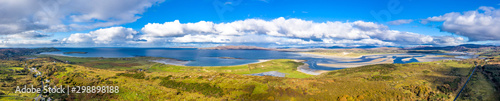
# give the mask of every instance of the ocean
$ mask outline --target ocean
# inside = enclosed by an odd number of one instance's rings
[[[170,58],[185,61],[187,61],[186,66],[222,66],[239,65],[253,63],[260,61],[258,60],[279,59],[295,59],[308,60],[305,63],[309,64],[309,68],[317,70],[334,70],[341,69],[347,67],[333,67],[317,66],[318,63],[330,64],[341,63],[362,63],[371,61],[376,59],[392,57],[394,63],[403,63],[420,62],[413,57],[422,57],[427,54],[410,54],[412,57],[404,56],[381,55],[366,57],[365,56],[361,57],[355,61],[343,61],[342,62],[343,58],[328,58],[302,54],[291,52],[285,52],[265,50],[207,50],[192,48],[56,48],[62,51],[52,52],[46,52],[40,54],[47,54],[67,56],[78,57],[101,57],[108,58],[131,57],[139,56],[160,57]],[[65,52],[88,52],[85,54],[62,54]],[[408,61],[401,61],[407,58],[411,59]]]

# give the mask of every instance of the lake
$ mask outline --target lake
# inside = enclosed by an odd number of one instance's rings
[[[45,52],[40,54],[47,54],[67,56],[78,57],[100,57],[109,58],[130,57],[141,56],[160,57],[171,58],[179,60],[187,61],[186,66],[222,66],[239,65],[258,62],[259,60],[276,59],[295,59],[308,60],[305,63],[309,64],[309,68],[317,70],[334,70],[341,69],[347,67],[333,67],[319,66],[316,64],[321,63],[331,64],[340,63],[362,63],[371,61],[376,59],[383,58],[393,59],[394,63],[405,63],[418,62],[420,61],[414,58],[419,57],[423,57],[430,54],[386,54],[370,56],[365,56],[361,57],[355,61],[351,61],[345,62],[343,58],[329,58],[307,55],[291,52],[286,52],[263,50],[202,50],[194,48],[56,48],[62,51],[54,52]],[[62,54],[65,52],[88,52],[85,54]],[[406,61],[402,61],[405,59],[410,59]]]

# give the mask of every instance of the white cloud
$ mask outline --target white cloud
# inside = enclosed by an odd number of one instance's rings
[[[437,44],[447,46],[452,46],[457,45],[464,44],[464,39],[460,37],[444,36],[436,36],[437,38],[436,37],[434,41],[433,39],[433,44]]]
[[[183,35],[187,33],[205,33],[212,32],[213,30],[213,23],[211,22],[199,21],[201,22],[193,23],[182,24],[177,20],[176,20],[172,22],[166,22],[162,24],[156,23],[150,23],[146,25],[142,28],[142,32],[146,33],[145,37],[146,36],[159,37],[163,37],[176,36]]]
[[[55,32],[77,30],[89,29],[101,27],[105,27],[127,23],[136,21],[145,10],[155,4],[162,2],[164,0],[90,0],[0,0],[0,35],[21,33],[27,31],[36,31]]]
[[[23,32],[15,34],[8,35],[5,37],[3,38],[6,39],[35,39],[44,38],[52,36],[53,35],[45,34],[40,32],[32,31],[27,31]]]
[[[409,19],[403,19],[399,20],[396,20],[388,22],[386,22],[390,25],[396,25],[407,24],[412,22],[415,20]]]
[[[306,41],[299,39],[294,39],[279,37],[270,36],[266,35],[251,35],[233,36],[215,35],[211,34],[213,35],[188,35],[181,37],[177,37],[173,38],[171,42],[186,43],[198,42],[199,43],[265,43],[270,44],[268,43],[275,44],[311,44],[316,43],[311,41]]]
[[[101,29],[87,33],[78,33],[70,35],[71,36],[62,40],[64,43],[77,44],[82,44],[91,45],[95,44],[100,45],[127,45],[134,42],[135,39],[136,41],[136,36],[138,32],[130,28],[118,27],[113,27],[109,28]]]
[[[370,39],[354,40],[338,40],[328,39],[324,39],[323,42],[327,44],[331,44],[340,46],[355,45],[368,45],[385,46],[395,46],[396,44],[392,42],[385,42],[381,40],[374,39]]]
[[[52,40],[0,40],[0,47],[41,47],[48,46],[52,47],[57,45],[57,42],[55,42]]]
[[[152,23],[146,25],[142,30],[144,34],[143,38],[174,37],[174,42],[226,42],[223,38],[230,38],[228,39],[236,38],[229,42],[237,42],[233,40],[242,40],[253,39],[251,38],[245,38],[237,39],[236,37],[254,35],[264,35],[274,37],[280,37],[290,39],[302,40],[308,42],[312,40],[332,39],[333,40],[365,40],[363,41],[352,41],[362,44],[369,39],[387,42],[397,43],[402,45],[413,44],[444,44],[449,41],[435,41],[443,37],[437,37],[408,32],[403,32],[394,30],[390,30],[387,26],[370,22],[359,21],[351,22],[324,22],[320,23],[298,19],[286,19],[282,17],[269,21],[259,19],[248,19],[225,23],[217,23],[202,21],[195,23],[188,23],[184,24],[179,22],[178,20],[171,22],[165,22],[164,24]],[[380,43],[380,45],[392,45],[388,43]],[[455,40],[459,40],[457,37]]]
[[[92,40],[92,36],[90,34],[80,33],[74,33],[76,34],[71,34],[68,38],[64,38],[63,41],[67,43],[71,43],[86,44],[90,44],[95,43]]]
[[[484,7],[484,6],[474,11],[468,11],[461,13],[457,12],[453,12],[449,13],[439,16],[430,17],[426,19],[422,20],[422,23],[433,22],[443,22],[442,26],[439,28],[443,31],[453,33],[464,36],[469,38],[469,41],[479,41],[496,40],[500,40],[500,10],[496,9],[492,7]]]
[[[177,20],[170,22],[166,22],[162,24],[157,23],[147,24],[141,30],[142,34],[130,28],[118,27],[113,27],[100,29],[86,33],[78,33],[72,34],[67,38],[65,38],[60,41],[50,41],[53,45],[68,46],[92,46],[96,47],[105,46],[165,46],[176,44],[260,44],[288,46],[292,45],[317,46],[350,46],[354,45],[359,46],[364,45],[387,46],[424,45],[455,45],[463,43],[463,39],[459,37],[443,36],[432,36],[394,30],[390,30],[387,26],[371,22],[358,21],[352,22],[323,22],[321,23],[299,19],[292,19],[278,18],[269,21],[258,19],[249,19],[224,23],[215,23],[206,21],[202,21],[194,23],[181,23]],[[13,42],[8,41],[9,45],[13,45]]]

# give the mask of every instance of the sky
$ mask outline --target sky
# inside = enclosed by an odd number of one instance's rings
[[[451,46],[463,44],[481,44],[496,45],[500,44],[500,1],[490,0],[438,0],[299,0],[1,0],[0,5],[0,47],[207,47],[229,45],[248,45],[266,47],[297,47],[320,46],[388,46],[403,47],[426,46]]]

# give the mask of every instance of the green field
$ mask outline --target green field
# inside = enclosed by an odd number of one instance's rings
[[[297,67],[304,64],[305,63],[295,62],[293,60],[287,59],[276,59],[278,60],[265,61],[267,62],[252,64],[245,65],[231,66],[221,66],[205,67],[183,66],[168,65],[162,64],[154,64],[150,69],[151,71],[162,72],[215,72],[222,73],[243,74],[250,74],[266,72],[271,71],[277,71],[282,73],[286,73],[286,77],[295,78],[305,78],[313,76],[297,71]]]

